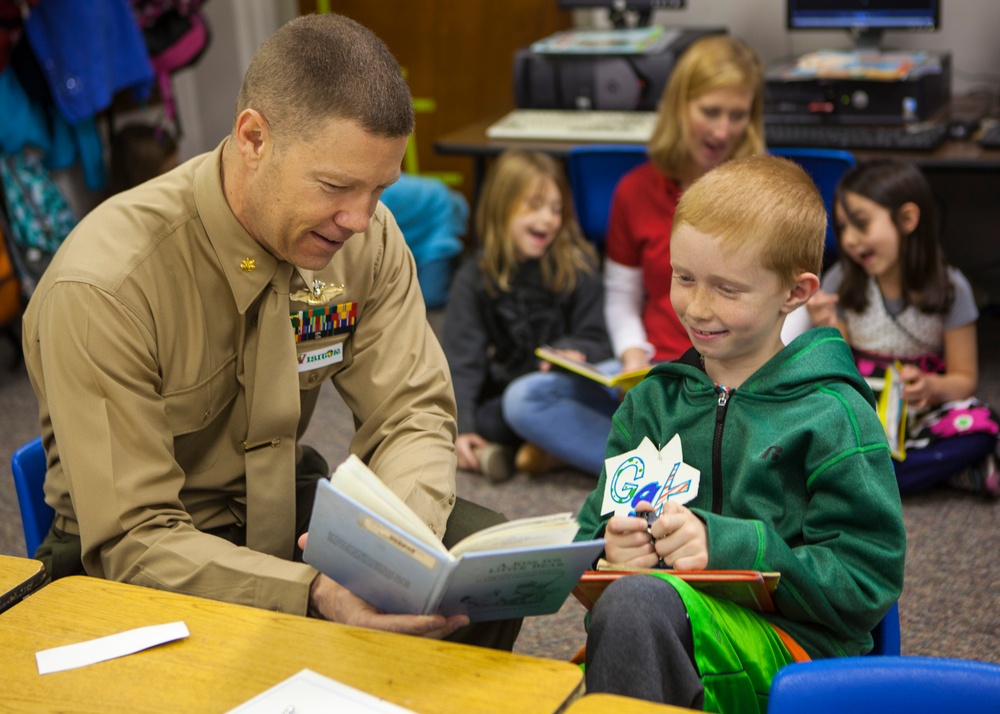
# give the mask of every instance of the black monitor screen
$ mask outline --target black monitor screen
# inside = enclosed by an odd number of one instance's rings
[[[787,25],[789,29],[825,29],[864,30],[906,29],[937,30],[940,25],[940,0],[787,0]]]
[[[883,30],[917,30],[932,31],[940,29],[940,0],[787,0],[787,28],[795,30],[809,29],[824,30],[847,30],[853,34],[856,50],[879,50]]]
[[[604,8],[610,10],[614,9],[640,11],[651,11],[657,9],[679,9],[685,7],[686,0],[558,0],[559,9]]]

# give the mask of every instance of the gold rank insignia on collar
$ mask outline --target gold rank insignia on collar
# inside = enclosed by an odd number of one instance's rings
[[[337,296],[344,292],[344,285],[328,285],[322,281],[318,280],[314,280],[310,288],[298,290],[290,295],[290,299],[297,302],[303,302],[310,305],[325,305]]]
[[[253,271],[256,267],[256,263],[253,258],[247,257],[240,263],[240,267],[244,272],[249,273]]]

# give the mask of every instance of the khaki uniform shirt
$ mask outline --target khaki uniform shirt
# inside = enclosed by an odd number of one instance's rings
[[[42,436],[47,452],[46,500],[56,511],[56,527],[81,536],[84,569],[92,576],[305,615],[314,568],[249,550],[201,531],[245,522],[246,484],[242,440],[246,438],[247,422],[243,346],[248,325],[277,261],[242,228],[224,199],[220,179],[221,147],[193,159],[172,172],[106,202],[87,215],[61,247],[34,294],[24,316],[25,358],[39,403]],[[447,363],[428,324],[411,254],[391,213],[380,203],[366,231],[351,238],[322,272],[299,271],[307,285],[315,278],[345,288],[333,303],[356,303],[356,330],[298,344],[302,411],[298,436],[306,429],[323,381],[331,379],[355,417],[356,432],[349,447],[441,536],[455,499],[455,405]],[[261,269],[247,272],[240,267],[249,259]],[[326,361],[305,358],[323,352]],[[294,481],[292,472],[274,477]]]

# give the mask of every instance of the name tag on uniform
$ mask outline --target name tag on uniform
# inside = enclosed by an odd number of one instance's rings
[[[343,342],[330,346],[308,351],[298,352],[298,372],[303,372],[323,367],[343,361]]]

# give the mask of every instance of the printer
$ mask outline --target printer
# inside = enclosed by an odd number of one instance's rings
[[[617,40],[624,33],[635,33],[635,30],[614,30],[603,32],[570,31],[552,36],[515,52],[513,74],[515,101],[518,108],[538,109],[655,111],[670,74],[678,58],[693,42],[707,35],[727,33],[726,28],[655,28],[653,41],[644,43]]]

